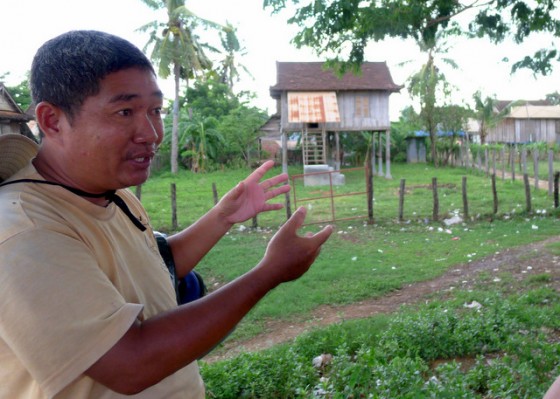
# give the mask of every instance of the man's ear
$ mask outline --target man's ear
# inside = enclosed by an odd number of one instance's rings
[[[35,112],[36,116],[36,120],[41,130],[47,137],[55,139],[60,132],[62,118],[64,118],[64,114],[60,108],[48,102],[43,101],[39,103],[36,107]]]

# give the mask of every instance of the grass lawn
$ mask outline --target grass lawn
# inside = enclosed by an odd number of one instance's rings
[[[294,343],[256,354],[244,354],[218,364],[204,365],[202,369],[210,397],[286,398],[411,397],[520,398],[541,397],[554,376],[560,371],[557,366],[560,348],[544,333],[558,327],[560,296],[546,287],[551,276],[541,274],[517,290],[502,293],[499,287],[481,287],[480,291],[456,292],[453,299],[447,298],[393,315],[344,323],[302,337]],[[452,267],[457,267],[508,248],[539,241],[557,234],[560,222],[552,200],[544,190],[531,190],[532,212],[525,212],[525,196],[523,183],[497,179],[498,213],[494,215],[490,180],[482,173],[455,168],[435,169],[425,165],[393,165],[391,181],[374,176],[374,224],[362,218],[334,222],[335,232],[308,273],[295,282],[282,285],[265,297],[239,325],[228,340],[246,339],[260,333],[267,319],[281,319],[299,322],[307,320],[313,309],[325,304],[346,304],[387,294],[408,284],[434,278]],[[185,227],[213,205],[212,183],[221,196],[249,172],[240,170],[198,175],[183,171],[175,179],[167,174],[156,175],[142,187],[142,199],[156,229],[170,232],[169,183],[177,183],[179,226]],[[270,239],[287,215],[282,211],[259,216],[258,228],[249,228],[251,221],[233,228],[202,261],[198,268],[212,290],[246,272],[260,260]],[[332,203],[329,199],[305,200],[298,204],[308,207],[308,224],[300,232],[315,231],[323,225],[320,220],[328,218]],[[337,215],[366,214],[365,195],[336,196]],[[470,219],[447,227],[442,221],[453,214],[462,215],[461,179],[467,175]],[[362,171],[348,173],[345,186],[334,187],[337,194],[364,191],[365,179]],[[431,180],[437,176],[440,205],[440,221],[433,221]],[[322,197],[323,187],[306,187],[295,181],[297,198]],[[406,179],[404,221],[397,223],[399,179]],[[319,353],[333,354],[333,363],[320,371],[312,367],[311,360]],[[464,311],[464,304],[477,299],[485,309],[482,313]],[[456,359],[468,359],[471,367],[466,371]],[[560,253],[557,245],[547,249],[553,254]],[[299,169],[291,168],[290,175],[301,173]]]
[[[533,214],[525,214],[525,195],[522,183],[498,179],[497,184],[499,203],[498,218],[492,215],[491,181],[482,173],[467,174],[471,220],[449,227],[440,222],[432,221],[432,177],[438,177],[441,220],[462,210],[461,181],[466,171],[459,168],[435,168],[425,165],[396,164],[392,169],[393,180],[374,176],[374,224],[368,224],[365,218],[334,223],[335,232],[311,270],[300,280],[280,286],[259,303],[236,330],[234,337],[245,337],[259,332],[263,322],[268,318],[305,318],[306,313],[323,304],[345,304],[385,294],[409,283],[434,278],[452,266],[491,254],[502,249],[535,241],[556,234],[558,226],[551,200],[544,190],[532,192]],[[143,186],[142,199],[156,229],[169,232],[170,208],[168,185],[174,180],[177,186],[178,217],[181,227],[191,223],[213,205],[212,183],[221,196],[247,174],[246,169],[203,174],[193,174],[183,170],[175,180],[168,174],[157,175]],[[197,268],[204,276],[211,291],[242,274],[258,263],[264,253],[267,243],[286,216],[284,211],[266,213],[259,218],[259,229],[235,226],[206,257]],[[365,191],[365,178],[362,170],[349,174],[346,185],[335,187],[336,193]],[[365,195],[338,197],[337,209],[359,209],[367,214]],[[301,203],[309,208],[308,221],[324,219],[331,200],[325,199],[312,204]],[[403,223],[397,223],[399,179],[406,179],[405,217]],[[312,197],[325,187],[305,187],[296,181],[297,198]],[[317,231],[321,223],[306,225],[302,231]],[[291,176],[302,172],[297,168],[292,168]]]
[[[375,223],[390,224],[398,220],[400,181],[405,179],[404,221],[431,220],[433,212],[432,178],[437,177],[440,221],[454,214],[463,212],[462,177],[467,175],[467,187],[469,218],[473,220],[493,217],[493,199],[491,181],[484,173],[460,168],[436,168],[423,164],[394,164],[391,169],[392,179],[377,176],[373,177],[374,194],[373,207]],[[178,226],[183,228],[191,224],[214,205],[213,185],[220,198],[251,171],[242,169],[204,174],[196,174],[183,170],[175,177],[168,173],[163,173],[153,176],[142,188],[142,201],[149,214],[156,229],[167,232],[171,232],[171,213],[170,184],[176,183]],[[331,202],[329,186],[316,186],[304,187],[302,179],[292,179],[291,206],[307,206],[308,212],[307,223],[316,223],[333,219],[333,206],[336,219],[357,218],[367,218],[368,211],[365,172],[353,169],[345,174],[347,184],[333,187],[335,198]],[[496,182],[498,202],[498,217],[507,217],[524,212],[527,207],[523,182],[498,178]],[[547,194],[546,190],[531,189],[532,212],[553,212],[553,200]],[[258,226],[275,228],[286,220],[286,212],[278,211],[259,215]],[[289,174],[294,176],[302,173],[301,167],[290,167]],[[276,167],[269,175],[280,173],[282,168]],[[244,225],[251,226],[253,221],[248,221]],[[284,203],[284,197],[275,200]]]

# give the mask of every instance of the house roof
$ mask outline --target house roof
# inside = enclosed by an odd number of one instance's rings
[[[282,91],[298,91],[302,92],[317,91],[368,91],[377,90],[393,92],[398,92],[403,87],[394,83],[388,68],[386,62],[364,62],[361,67],[361,74],[356,74],[350,71],[346,72],[342,77],[338,77],[332,70],[324,69],[324,62],[277,62],[277,83],[270,87],[270,93],[272,98],[279,98]]]
[[[25,113],[18,105],[14,100],[3,83],[0,82],[0,120],[24,121],[25,122],[30,120],[34,118]]]
[[[520,119],[524,118],[531,119],[560,119],[560,105],[550,105],[546,106],[540,105],[521,105],[513,107],[510,112],[507,116],[507,118],[516,118]]]
[[[553,104],[547,100],[498,100],[495,106],[498,112],[502,111],[504,109],[508,106],[521,106],[519,105],[528,106],[550,106]]]

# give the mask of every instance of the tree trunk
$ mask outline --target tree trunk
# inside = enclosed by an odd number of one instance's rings
[[[179,105],[180,97],[179,99],[180,76],[180,66],[176,63],[174,66],[174,75],[175,87],[173,109],[172,135],[171,142],[171,170],[172,174],[177,174],[178,170],[178,135],[179,113]]]

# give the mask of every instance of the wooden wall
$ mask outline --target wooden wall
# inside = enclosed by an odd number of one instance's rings
[[[488,132],[487,143],[520,143],[535,142],[560,143],[560,119],[520,119],[506,118],[495,127]]]
[[[345,91],[337,93],[337,99],[340,117],[340,123],[326,123],[326,131],[384,131],[390,129],[389,104],[389,100],[390,92],[382,91]],[[301,131],[303,128],[302,123],[288,123],[288,111],[287,92],[283,92],[281,98],[281,125],[283,131]]]

